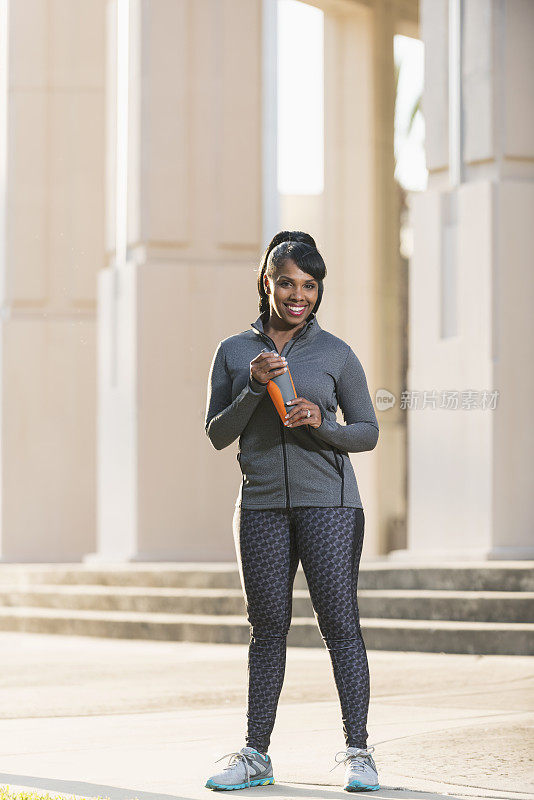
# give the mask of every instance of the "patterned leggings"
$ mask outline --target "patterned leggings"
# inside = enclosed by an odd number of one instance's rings
[[[233,520],[234,541],[250,629],[248,660],[248,692],[246,745],[267,753],[285,673],[286,655],[286,637],[291,624],[293,582],[300,558],[320,632],[330,655],[335,682],[340,701],[346,746],[367,747],[366,725],[369,702],[369,672],[366,649],[361,633],[357,600],[357,580],[364,533],[364,513],[362,508],[340,507],[298,507],[290,509],[248,509],[237,506]]]

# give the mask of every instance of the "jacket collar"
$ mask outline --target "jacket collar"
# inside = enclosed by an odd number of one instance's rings
[[[299,339],[302,337],[313,338],[321,329],[315,312],[312,312],[308,318],[305,325],[294,338]],[[265,334],[264,326],[267,322],[270,314],[269,309],[261,314],[255,321],[251,323],[252,330],[258,335]]]

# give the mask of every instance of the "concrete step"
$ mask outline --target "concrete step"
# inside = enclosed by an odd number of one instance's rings
[[[246,609],[241,589],[179,588],[79,585],[39,585],[26,590],[15,586],[1,585],[0,590],[0,607],[54,608],[59,609],[214,615],[246,615]],[[534,617],[534,592],[489,592],[392,589],[394,590],[358,590],[358,604],[361,617],[397,619],[456,620],[460,621],[508,623],[530,622]],[[307,589],[295,589],[293,596],[293,617],[314,617],[314,612]]]
[[[158,613],[94,611],[19,607],[15,608],[3,607],[0,611],[0,630],[123,638],[222,643],[248,643],[251,629],[243,616],[170,614]],[[534,623],[499,623],[417,620],[392,620],[368,618],[361,620],[362,634],[368,649],[450,653],[534,655]],[[297,618],[292,621],[287,644],[295,646],[325,646],[314,618]]]
[[[101,566],[78,564],[0,564],[0,585],[33,587],[39,584],[133,586],[169,588],[240,588],[239,572],[235,563],[200,563],[157,562],[153,563],[120,563]],[[358,584],[360,590],[404,589],[469,591],[534,592],[534,561],[460,562],[456,563],[415,565],[411,567],[401,564],[391,564],[378,560],[361,563]],[[300,566],[295,579],[295,588],[302,589],[307,585],[303,571]]]
[[[0,629],[131,638],[146,638],[214,642],[248,642],[250,629],[236,563],[181,564],[161,563],[88,565],[78,564],[0,564]],[[402,566],[369,561],[361,566],[358,583],[358,600],[361,622],[367,645],[375,649],[462,653],[533,654],[534,562],[503,562]],[[301,565],[295,579],[292,628],[288,637],[288,644],[316,646],[322,643]]]

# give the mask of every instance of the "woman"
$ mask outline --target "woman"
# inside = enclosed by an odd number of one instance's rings
[[[274,783],[272,764],[267,752],[285,672],[287,635],[291,622],[293,581],[300,558],[321,635],[329,651],[342,712],[346,751],[342,751],[346,768],[344,788],[350,791],[379,789],[377,770],[367,742],[366,725],[369,701],[369,670],[357,604],[357,580],[364,533],[364,513],[349,453],[372,450],[378,441],[379,429],[362,365],[348,344],[320,327],[316,314],[322,298],[326,267],[312,237],[302,232],[280,232],[274,237],[264,255],[258,279],[260,317],[247,330],[219,341],[209,372],[205,427],[214,448],[223,449],[239,438],[238,455],[242,476],[233,519],[234,542],[250,628],[246,746],[232,754],[225,769],[208,779],[206,786],[215,789],[234,789]],[[289,406],[283,423],[267,391],[267,382],[289,368],[298,396]],[[344,413],[345,426],[335,421],[338,403]]]

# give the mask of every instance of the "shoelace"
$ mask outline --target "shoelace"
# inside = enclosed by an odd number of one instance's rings
[[[357,753],[345,751],[338,751],[335,755],[336,765],[329,771],[332,771],[341,764],[347,764],[353,759],[366,759],[375,750],[374,746],[371,746],[366,749],[361,749]],[[362,770],[366,767],[363,762],[356,762],[355,766]],[[344,757],[338,761],[337,757],[341,753]],[[372,757],[371,762],[372,764]]]
[[[228,764],[224,769],[229,769],[235,765],[239,760],[243,760],[245,765],[246,774],[246,778],[247,788],[251,788],[250,775],[250,767],[247,758],[247,754],[238,751],[229,753],[222,756],[218,759],[216,759],[215,763],[219,761],[228,756],[231,758]]]

